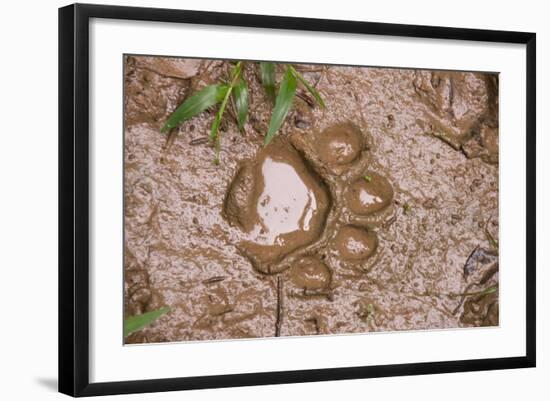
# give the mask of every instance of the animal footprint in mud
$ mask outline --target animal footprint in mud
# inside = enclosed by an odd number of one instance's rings
[[[307,256],[300,259],[295,263],[292,266],[290,270],[290,278],[294,285],[300,289],[313,291],[326,289],[330,285],[332,273],[330,269],[322,261],[317,258],[309,256]]]
[[[316,150],[320,161],[330,169],[333,173],[340,174],[348,169],[350,164],[358,159],[364,146],[364,142],[361,132],[358,127],[350,123],[338,124],[328,128],[319,135],[316,142]]]
[[[390,205],[393,197],[393,188],[386,178],[374,172],[369,172],[351,184],[346,194],[346,200],[352,212],[362,216],[369,215],[384,209]]]
[[[363,264],[376,253],[378,246],[378,235],[373,229],[392,212],[393,189],[389,181],[379,173],[367,169],[369,154],[366,144],[368,139],[357,126],[349,122],[335,125],[315,134],[293,135],[288,139],[279,138],[268,146],[260,150],[254,159],[242,162],[227,192],[224,208],[224,215],[227,220],[241,229],[243,237],[238,246],[258,271],[269,274],[278,273],[290,267],[292,280],[296,286],[305,290],[317,290],[329,287],[334,267],[342,263],[349,265]],[[332,263],[323,260],[327,253],[340,262]]]
[[[363,228],[352,226],[342,226],[334,238],[334,247],[343,260],[350,261],[361,261],[367,259],[375,252],[378,245],[378,238],[375,232]]]

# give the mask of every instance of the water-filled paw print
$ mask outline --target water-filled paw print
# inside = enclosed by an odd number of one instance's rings
[[[242,235],[238,243],[239,250],[248,258],[255,269],[262,273],[269,274],[279,273],[290,268],[290,277],[294,285],[305,290],[321,290],[329,287],[333,271],[342,268],[357,268],[367,271],[376,260],[375,256],[380,245],[377,232],[395,213],[393,205],[393,187],[388,179],[372,168],[370,157],[371,147],[368,135],[352,122],[344,122],[329,127],[319,132],[291,135],[287,138],[280,138],[258,152],[255,158],[242,161],[228,189],[224,206],[224,216],[230,223],[239,227]]]

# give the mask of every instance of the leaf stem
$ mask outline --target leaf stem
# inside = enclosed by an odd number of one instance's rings
[[[498,291],[498,286],[496,285],[487,288],[483,290],[472,292],[467,291],[462,293],[442,293],[432,292],[416,293],[415,295],[419,296],[438,297],[442,296],[453,297],[464,297],[468,296],[487,295]],[[467,286],[466,290],[469,288]]]
[[[221,145],[218,130],[224,112],[233,89],[241,75],[241,67],[242,63],[240,60],[235,66],[233,70],[233,76],[230,84],[226,92],[219,109],[213,122],[211,131],[210,138],[214,140],[215,146],[215,164],[219,164],[219,157]]]

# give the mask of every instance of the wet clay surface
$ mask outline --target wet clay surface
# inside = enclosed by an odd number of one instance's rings
[[[170,113],[190,94],[225,77],[230,63],[222,61],[127,56],[125,66],[125,189],[125,282],[124,293],[126,317],[170,305],[172,311],[144,329],[125,338],[126,343],[160,342],[450,328],[498,325],[498,162],[498,75],[489,74],[330,66],[295,65],[320,92],[328,108],[316,108],[302,87],[277,138],[267,147],[262,146],[272,106],[259,83],[257,65],[245,62],[244,71],[250,90],[250,116],[242,134],[228,113],[221,124],[221,165],[214,165],[212,145],[206,140],[215,111],[206,111],[166,135],[159,132]],[[278,66],[278,81],[284,66]]]

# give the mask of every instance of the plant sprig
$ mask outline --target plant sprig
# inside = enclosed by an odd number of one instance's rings
[[[231,81],[225,92],[221,105],[217,112],[211,127],[210,138],[214,141],[215,145],[215,164],[219,164],[220,144],[219,130],[219,126],[227,105],[229,99],[231,95],[239,80],[242,80],[241,74],[242,72],[242,62],[238,62],[234,67],[231,74]]]
[[[167,132],[211,107],[220,104],[212,123],[209,137],[213,141],[215,149],[214,163],[219,164],[220,146],[219,128],[230,99],[235,110],[238,129],[243,132],[249,110],[249,93],[247,83],[243,76],[243,61],[238,61],[231,70],[229,82],[220,83],[207,86],[184,101],[169,117],[165,124],[161,129],[163,133]],[[296,93],[298,82],[312,95],[319,106],[326,108],[325,104],[320,94],[291,64],[287,66],[276,96],[275,95],[276,80],[275,76],[276,64],[268,62],[259,62],[260,76],[263,87],[269,98],[275,101],[268,129],[263,144],[268,145],[282,126],[292,106]]]

